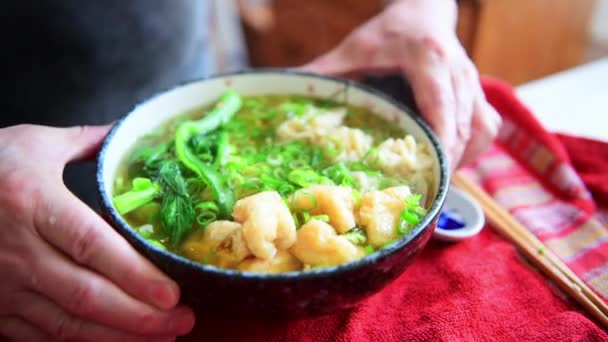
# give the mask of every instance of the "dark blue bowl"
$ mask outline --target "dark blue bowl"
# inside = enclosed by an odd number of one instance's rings
[[[110,224],[137,250],[178,283],[182,292],[182,302],[199,311],[207,311],[214,313],[296,316],[310,316],[324,314],[351,307],[383,288],[399,276],[420,252],[431,237],[448,189],[449,176],[446,158],[438,141],[428,126],[408,108],[375,90],[351,81],[286,70],[264,69],[220,75],[188,83],[158,95],[144,102],[115,124],[105,140],[98,159],[97,181],[104,215]],[[428,201],[430,206],[427,215],[411,232],[385,248],[359,260],[342,265],[308,271],[277,274],[261,274],[222,269],[200,264],[158,248],[148,243],[136,233],[118,213],[112,205],[112,185],[118,166],[137,138],[157,127],[173,116],[214,101],[229,87],[245,94],[298,94],[325,97],[355,105],[364,105],[404,128],[418,139],[428,144],[436,161],[433,184]]]

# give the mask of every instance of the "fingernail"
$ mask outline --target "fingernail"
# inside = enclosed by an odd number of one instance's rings
[[[172,308],[177,304],[179,295],[179,290],[175,287],[165,283],[157,284],[150,287],[149,299],[157,306],[163,309],[168,309]]]
[[[178,309],[174,312],[172,316],[173,316],[169,322],[169,330],[178,334],[187,334],[193,329],[195,321],[194,315],[190,309],[183,307]]]

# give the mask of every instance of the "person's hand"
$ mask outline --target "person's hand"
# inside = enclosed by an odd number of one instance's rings
[[[417,105],[422,115],[435,131],[449,155],[452,168],[470,162],[489,145],[497,133],[501,118],[486,101],[479,80],[477,71],[459,42],[455,32],[457,16],[457,7],[454,0],[398,0],[387,7],[384,11],[355,30],[334,49],[303,67],[304,70],[329,74],[343,74],[361,71],[389,71],[400,70],[411,85]]]
[[[141,341],[171,340],[190,331],[194,323],[194,317],[190,309],[178,306],[179,287],[139,254],[97,214],[74,196],[63,184],[62,175],[65,163],[93,155],[110,127],[89,127],[59,128],[25,125],[0,129],[0,275],[0,334],[17,341],[75,340],[82,341]]]

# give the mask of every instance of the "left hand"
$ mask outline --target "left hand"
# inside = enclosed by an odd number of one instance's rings
[[[400,70],[411,84],[417,105],[424,119],[431,125],[448,153],[452,169],[470,162],[488,147],[496,135],[501,121],[500,117],[486,100],[480,84],[477,71],[456,36],[457,7],[454,0],[398,0],[389,5],[382,13],[360,26],[348,36],[334,49],[306,65],[302,69],[323,74],[342,74],[360,71],[381,71]]]
[[[0,129],[0,267],[2,279],[0,283],[0,341],[4,335],[12,340],[35,341],[75,340],[80,341],[169,341],[190,331],[194,324],[194,316],[191,310],[178,304],[180,293],[178,285],[137,252],[133,247],[98,215],[69,191],[62,181],[63,169],[68,162],[88,158],[95,154],[110,126],[59,128],[29,125],[19,125]]]

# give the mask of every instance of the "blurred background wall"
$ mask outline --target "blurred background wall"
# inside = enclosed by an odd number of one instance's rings
[[[590,23],[590,30],[589,28],[590,38],[587,59],[592,60],[599,58],[608,56],[608,0],[596,0],[596,6],[594,10],[592,21]]]
[[[459,0],[458,36],[481,73],[496,76],[517,85],[608,55],[608,0]],[[380,12],[385,4],[385,0],[236,0],[236,10],[240,13],[244,39],[247,43],[248,61],[253,66],[291,66],[303,64],[333,47],[356,26]]]

